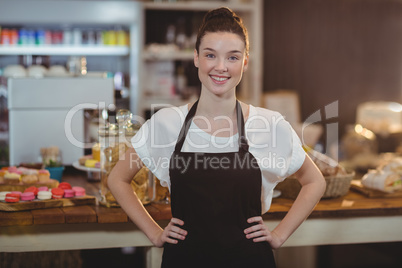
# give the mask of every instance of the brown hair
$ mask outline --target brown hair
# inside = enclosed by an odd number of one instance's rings
[[[249,53],[249,42],[248,33],[246,28],[243,23],[242,19],[238,16],[230,9],[226,7],[222,7],[217,9],[211,10],[204,16],[203,20],[198,32],[195,47],[198,54],[199,52],[199,47],[202,39],[204,35],[208,32],[212,33],[215,32],[228,32],[236,34],[245,42],[246,55],[250,54]]]

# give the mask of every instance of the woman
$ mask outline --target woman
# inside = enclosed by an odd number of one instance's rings
[[[144,124],[132,141],[133,147],[127,151],[124,160],[120,160],[109,176],[108,185],[117,200],[133,222],[145,233],[155,246],[165,248],[161,267],[275,267],[272,250],[280,247],[307,217],[321,197],[325,189],[323,176],[303,150],[300,141],[288,123],[276,112],[239,102],[236,98],[236,88],[248,66],[248,52],[249,47],[247,31],[239,17],[228,8],[220,8],[207,13],[199,30],[193,59],[202,85],[199,101],[176,108],[164,108]],[[130,181],[144,164],[160,179],[161,184],[169,187],[171,194],[172,219],[168,225],[163,229],[150,217],[130,187]],[[276,184],[294,173],[303,187],[288,213],[276,228],[271,231],[264,224],[261,215],[268,211],[272,198],[272,193]]]

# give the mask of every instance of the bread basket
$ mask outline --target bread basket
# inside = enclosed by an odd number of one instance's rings
[[[326,181],[326,189],[322,197],[323,198],[334,198],[346,195],[350,188],[351,182],[356,173],[352,172],[343,175],[325,176],[324,177]],[[301,189],[301,185],[298,180],[294,177],[288,177],[283,181],[278,184],[275,189],[280,190],[281,192],[281,197],[286,198],[295,199],[299,193]]]
[[[346,195],[350,188],[351,182],[355,175],[355,172],[348,172],[334,160],[325,155],[312,150],[307,153],[311,158],[323,174],[326,181],[326,189],[322,197],[323,198],[334,198]],[[299,182],[294,176],[290,176],[283,181],[278,184],[275,189],[280,190],[281,192],[281,197],[295,199],[299,193],[301,188],[301,184]]]

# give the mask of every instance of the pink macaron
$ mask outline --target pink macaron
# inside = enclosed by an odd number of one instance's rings
[[[38,192],[41,191],[48,191],[49,190],[47,186],[40,186],[42,187],[38,187]]]
[[[20,199],[22,201],[31,201],[35,199],[35,196],[33,192],[25,192],[21,194]]]
[[[21,196],[22,192],[20,191],[11,191],[11,193],[16,194],[20,196]]]
[[[75,196],[77,197],[80,196],[85,196],[86,194],[86,192],[84,188],[83,187],[75,186],[72,188],[75,192]]]
[[[66,198],[70,198],[75,196],[75,191],[71,189],[65,189],[64,192],[64,197]]]

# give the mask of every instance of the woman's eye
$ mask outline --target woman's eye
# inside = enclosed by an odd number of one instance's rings
[[[232,56],[228,58],[230,59],[229,60],[233,61],[238,60],[238,57],[236,56]]]
[[[207,54],[206,57],[209,58],[214,58],[214,55],[212,54]]]

